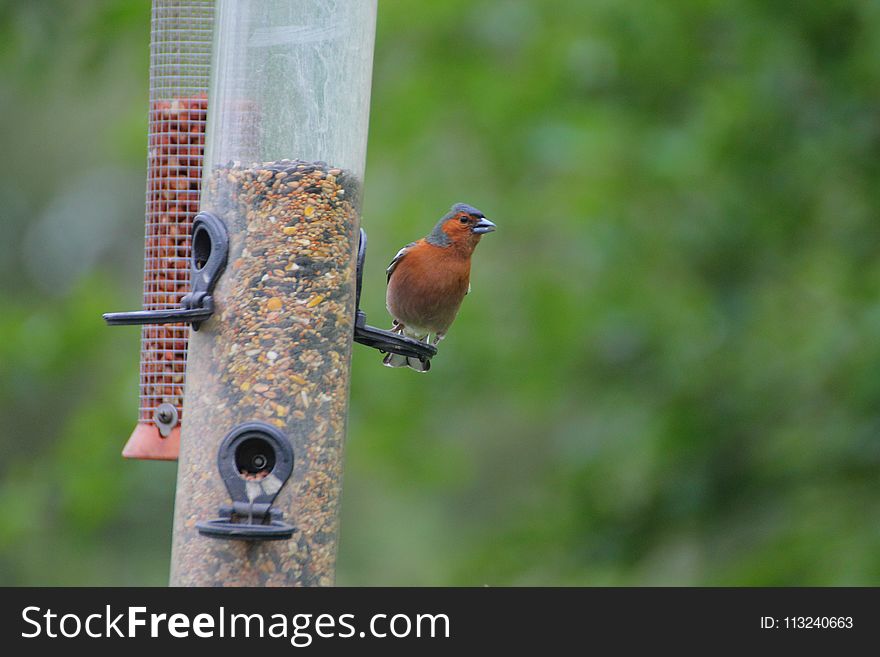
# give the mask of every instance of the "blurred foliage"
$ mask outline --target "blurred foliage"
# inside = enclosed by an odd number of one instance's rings
[[[855,0],[775,1],[448,0],[434,4],[381,0],[378,27],[364,214],[370,240],[363,305],[372,323],[383,324],[384,265],[401,245],[423,234],[452,202],[469,201],[500,226],[476,253],[472,291],[429,376],[380,368],[378,354],[356,347],[339,564],[339,584],[788,585],[879,585],[880,576],[880,426],[880,257],[880,3]],[[174,465],[123,461],[117,456],[136,418],[137,331],[103,327],[100,311],[135,307],[140,298],[150,3],[121,0],[7,2],[0,4],[0,96],[7,156],[0,161],[0,184],[6,239],[0,241],[0,506],[0,582],[7,584],[163,584],[167,581]]]

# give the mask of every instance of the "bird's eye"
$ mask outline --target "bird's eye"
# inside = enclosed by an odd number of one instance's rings
[[[461,216],[459,219],[460,223],[462,224],[466,224],[469,222],[469,218],[466,216]]]

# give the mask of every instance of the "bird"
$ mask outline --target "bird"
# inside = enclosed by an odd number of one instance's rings
[[[460,203],[454,205],[437,223],[426,237],[410,243],[399,250],[387,268],[386,307],[393,320],[392,332],[423,342],[429,342],[436,346],[446,335],[457,314],[464,297],[470,292],[471,256],[483,235],[496,230],[496,225],[481,212],[468,204]],[[383,364],[389,367],[408,367],[420,372],[427,372],[431,362],[388,352],[383,359]]]

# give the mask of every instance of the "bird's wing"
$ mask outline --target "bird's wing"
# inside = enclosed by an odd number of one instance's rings
[[[410,248],[414,246],[417,242],[412,242],[400,249],[386,269],[386,282],[389,281],[391,276],[399,263],[406,255]]]

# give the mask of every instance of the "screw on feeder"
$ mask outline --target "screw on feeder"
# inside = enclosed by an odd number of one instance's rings
[[[178,424],[179,416],[177,408],[172,404],[166,402],[160,405],[155,411],[153,419],[156,426],[162,438],[167,438],[173,429]]]

